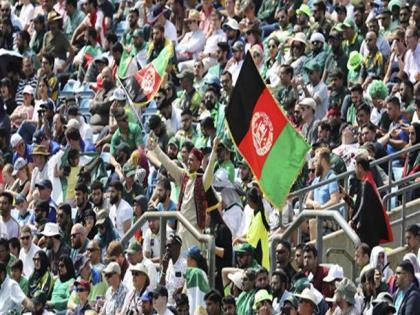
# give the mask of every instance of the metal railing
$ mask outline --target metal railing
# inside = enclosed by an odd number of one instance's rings
[[[390,192],[391,187],[402,183],[407,182],[407,177],[399,181],[395,182],[392,179],[392,161],[407,153],[420,149],[420,143],[416,144],[416,145],[406,148],[377,160],[372,161],[370,164],[372,166],[380,165],[386,162],[388,163],[388,174],[389,179],[387,184],[379,188],[380,191],[385,190],[388,192]],[[315,189],[323,186],[330,183],[339,181],[344,180],[345,185],[346,189],[348,184],[348,178],[356,173],[353,169],[344,173],[338,175],[331,178],[318,183],[293,192],[289,194],[289,197],[294,198],[298,198],[299,202],[299,212],[304,211],[304,201],[308,192]],[[420,174],[419,173],[413,175]]]
[[[391,198],[395,196],[402,195],[401,212],[401,217],[398,219],[391,222],[390,221],[391,226],[401,223],[401,241],[400,246],[404,246],[405,244],[405,234],[406,226],[405,222],[406,220],[418,215],[418,213],[416,212],[409,215],[406,215],[407,193],[411,191],[413,191],[418,188],[420,188],[420,182],[416,182],[412,184],[398,190],[394,192],[389,193],[383,197],[384,204],[387,201],[391,200]]]
[[[175,219],[186,228],[186,230],[192,234],[194,238],[198,240],[201,243],[207,243],[207,256],[209,263],[209,272],[208,274],[210,287],[214,288],[215,282],[215,240],[213,236],[202,233],[195,227],[178,211],[160,211],[158,212],[147,212],[142,215],[131,227],[125,234],[121,240],[123,245],[127,245],[127,244],[133,236],[135,232],[139,230],[146,221],[150,219],[160,219],[160,244],[161,256],[165,252],[166,240],[166,224],[168,219]]]
[[[324,210],[303,210],[298,216],[287,228],[282,234],[272,235],[270,242],[270,258],[272,262],[276,261],[275,254],[275,249],[277,245],[280,240],[288,238],[295,229],[298,229],[301,224],[306,220],[312,218],[316,218],[317,222],[317,230],[316,245],[318,252],[318,257],[323,257],[323,234],[322,219],[331,219],[335,221],[341,228],[344,232],[350,239],[356,247],[361,243],[359,236],[356,233],[350,226],[338,211]],[[275,265],[274,263],[271,264],[272,271],[274,271]]]

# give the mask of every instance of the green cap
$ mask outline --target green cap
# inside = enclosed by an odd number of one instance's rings
[[[235,248],[235,252],[238,253],[244,253],[253,256],[254,254],[254,248],[248,243],[244,243]]]
[[[297,9],[296,14],[304,14],[308,16],[309,17],[313,16],[312,15],[312,11],[308,5],[304,4],[303,4]]]
[[[391,0],[388,4],[388,8],[391,12],[393,8],[395,6],[397,6],[399,8],[401,8],[401,4],[400,0]]]
[[[347,61],[347,66],[348,70],[352,70],[354,71],[361,65],[363,60],[363,56],[357,51],[352,51],[349,56],[348,63]]]
[[[129,161],[125,163],[123,167],[123,171],[124,175],[128,177],[133,176],[135,175],[136,171],[136,166],[134,165]]]
[[[174,136],[170,138],[168,142],[168,145],[172,144],[176,146],[178,149],[179,147],[179,143],[176,137]]]
[[[140,243],[136,241],[131,241],[129,245],[125,252],[129,254],[134,254],[142,251],[142,247]]]
[[[263,289],[261,290],[259,290],[255,295],[253,307],[253,311],[257,309],[257,305],[263,301],[268,301],[272,302],[273,298],[274,297],[270,294],[269,294],[267,290]]]
[[[312,59],[304,65],[304,67],[306,70],[313,71],[321,71],[321,67],[318,62],[313,59]]]
[[[356,29],[356,26],[354,20],[351,18],[347,17],[342,24],[342,27],[350,28],[352,29]]]

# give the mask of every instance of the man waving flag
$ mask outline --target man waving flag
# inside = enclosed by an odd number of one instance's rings
[[[281,207],[285,201],[291,187],[304,164],[306,154],[311,147],[294,128],[285,116],[268,89],[265,85],[251,56],[248,52],[242,67],[228,106],[226,110],[226,117],[232,137],[241,154],[248,163],[258,181],[267,199],[277,207]]]

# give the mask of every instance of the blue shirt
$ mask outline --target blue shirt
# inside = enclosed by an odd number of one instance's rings
[[[331,198],[331,194],[339,191],[338,183],[335,181],[330,183],[314,189],[314,201],[322,205],[329,201]],[[331,170],[326,174],[325,178],[321,179],[320,177],[316,177],[313,182],[313,185],[317,184],[321,181],[322,181],[335,177],[335,173]]]
[[[407,132],[402,129],[401,130],[401,131],[399,134],[397,139],[395,140],[402,140],[406,143],[410,142],[409,141],[409,137]],[[388,155],[396,152],[399,151],[399,150],[395,148],[390,144],[388,142],[386,149],[386,151]],[[396,128],[402,128],[401,127],[400,123],[396,123],[392,122],[390,125],[389,130]],[[399,120],[404,122],[402,123],[409,123],[407,119],[404,118],[406,117],[401,116]]]
[[[156,207],[158,211],[177,211],[177,204],[171,200],[169,202],[168,208],[165,209],[163,203],[159,202],[157,206]],[[174,219],[169,219],[168,222],[169,225],[174,225],[176,224],[176,220]]]
[[[23,157],[28,163],[32,163],[33,162],[32,157],[32,145],[25,144],[25,151]],[[17,158],[21,157],[16,153],[18,152],[14,152],[13,155],[12,160],[12,164],[14,164],[17,159]]]

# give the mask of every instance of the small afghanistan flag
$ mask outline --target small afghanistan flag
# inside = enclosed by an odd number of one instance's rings
[[[246,56],[226,111],[226,119],[233,139],[240,153],[248,163],[260,185],[265,196],[274,206],[279,207],[283,205],[294,182],[305,162],[305,156],[311,147],[294,128],[288,120],[264,83],[254,62],[249,52]]]
[[[125,81],[125,84],[127,92],[134,105],[140,106],[145,105],[152,100],[158,91],[170,59],[173,54],[173,50],[172,46],[165,46],[159,54],[154,60]]]

